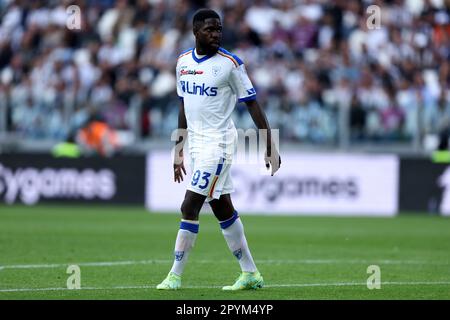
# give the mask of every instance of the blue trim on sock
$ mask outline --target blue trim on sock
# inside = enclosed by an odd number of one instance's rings
[[[186,222],[185,221],[181,221],[180,225],[180,229],[187,230],[193,233],[198,233],[199,229],[199,224],[195,224]]]
[[[235,209],[233,216],[229,219],[219,223],[222,229],[225,229],[232,225],[236,220],[238,218],[239,218],[238,212]]]

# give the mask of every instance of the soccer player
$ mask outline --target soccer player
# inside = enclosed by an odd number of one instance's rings
[[[176,68],[177,92],[181,100],[178,121],[179,139],[175,143],[174,170],[174,180],[180,184],[186,174],[183,159],[183,147],[187,137],[189,141],[189,150],[193,172],[181,208],[182,218],[175,245],[173,266],[168,275],[156,288],[172,290],[181,288],[181,277],[190,252],[194,245],[199,229],[199,213],[205,201],[209,202],[215,216],[218,220],[224,236],[229,248],[240,264],[242,273],[233,285],[223,287],[223,290],[240,290],[263,288],[264,281],[255,264],[247,243],[242,222],[233,206],[230,195],[234,191],[230,173],[231,160],[236,146],[237,134],[231,115],[237,101],[246,103],[249,112],[258,129],[265,129],[267,133],[265,160],[267,169],[271,168],[272,176],[281,165],[281,159],[271,137],[271,131],[264,112],[256,101],[256,92],[246,72],[243,62],[235,55],[220,47],[222,28],[220,17],[214,10],[201,9],[193,16],[193,32],[195,36],[195,47],[184,52],[179,56]]]

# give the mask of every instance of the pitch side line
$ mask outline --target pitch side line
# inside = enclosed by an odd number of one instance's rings
[[[263,264],[390,264],[394,265],[398,264],[400,265],[404,264],[415,265],[450,265],[450,262],[435,262],[415,260],[363,260],[351,259],[347,260],[331,259],[282,259],[280,260],[274,259],[255,260],[256,263]],[[46,264],[30,264],[8,265],[4,265],[0,266],[0,271],[3,269],[29,269],[52,268],[58,268],[67,267],[68,265],[75,264],[81,267],[107,267],[127,265],[168,264],[173,262],[173,260],[161,259],[157,259],[153,260],[140,260],[120,261],[98,262],[82,262],[78,263],[72,262],[68,263]],[[192,260],[191,263],[232,263],[235,261],[231,259],[225,260],[206,260]]]
[[[118,290],[141,289],[156,289],[156,283],[155,285],[133,286],[98,287],[83,287],[79,289],[57,288],[22,288],[4,289],[0,289],[0,293],[15,292],[28,292],[51,291],[70,291],[93,290]],[[298,287],[330,287],[353,286],[366,286],[366,283],[343,282],[341,283],[328,283],[282,284],[278,284],[266,285],[265,288]],[[441,281],[431,282],[419,281],[417,282],[382,282],[380,286],[385,286],[387,285],[392,286],[401,285],[412,286],[435,285],[450,285],[450,281]],[[221,288],[221,286],[184,286],[185,289],[214,289]]]

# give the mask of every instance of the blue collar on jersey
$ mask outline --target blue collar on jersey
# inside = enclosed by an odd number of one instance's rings
[[[195,62],[200,63],[207,60],[208,59],[214,56],[216,54],[212,55],[207,55],[203,57],[200,59],[196,57],[195,52],[195,48],[193,48],[192,51],[192,56]]]

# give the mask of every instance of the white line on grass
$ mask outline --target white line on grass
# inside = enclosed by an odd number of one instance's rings
[[[83,287],[79,289],[70,289],[61,287],[59,288],[22,288],[0,289],[0,293],[15,292],[28,292],[51,291],[70,291],[93,290],[119,290],[142,289],[155,289],[156,285],[144,285],[140,286],[125,286],[103,287]],[[366,283],[348,282],[339,282],[337,283],[315,283],[293,284],[278,284],[266,285],[265,288],[274,288],[314,287],[330,287],[353,286],[366,286]],[[416,282],[382,282],[381,286],[391,285],[389,286],[401,285],[412,286],[435,285],[450,285],[450,281],[441,281],[431,282],[420,281]],[[184,286],[185,289],[216,289],[221,288],[221,286]]]
[[[261,260],[256,260],[256,263],[263,264],[384,264],[401,265],[405,264],[412,265],[450,265],[450,262],[438,262],[415,260],[381,260],[373,259],[375,260],[343,259],[263,259]],[[127,265],[168,264],[172,263],[173,260],[156,259],[154,260],[139,260],[119,261],[89,262],[71,263],[43,264],[30,264],[4,265],[0,266],[0,270],[5,269],[29,269],[52,268],[59,268],[66,267],[71,264],[75,264],[81,267],[83,266],[92,267],[107,267]],[[230,259],[226,260],[192,260],[192,263],[203,263],[207,264],[211,263],[234,263],[234,259]]]

